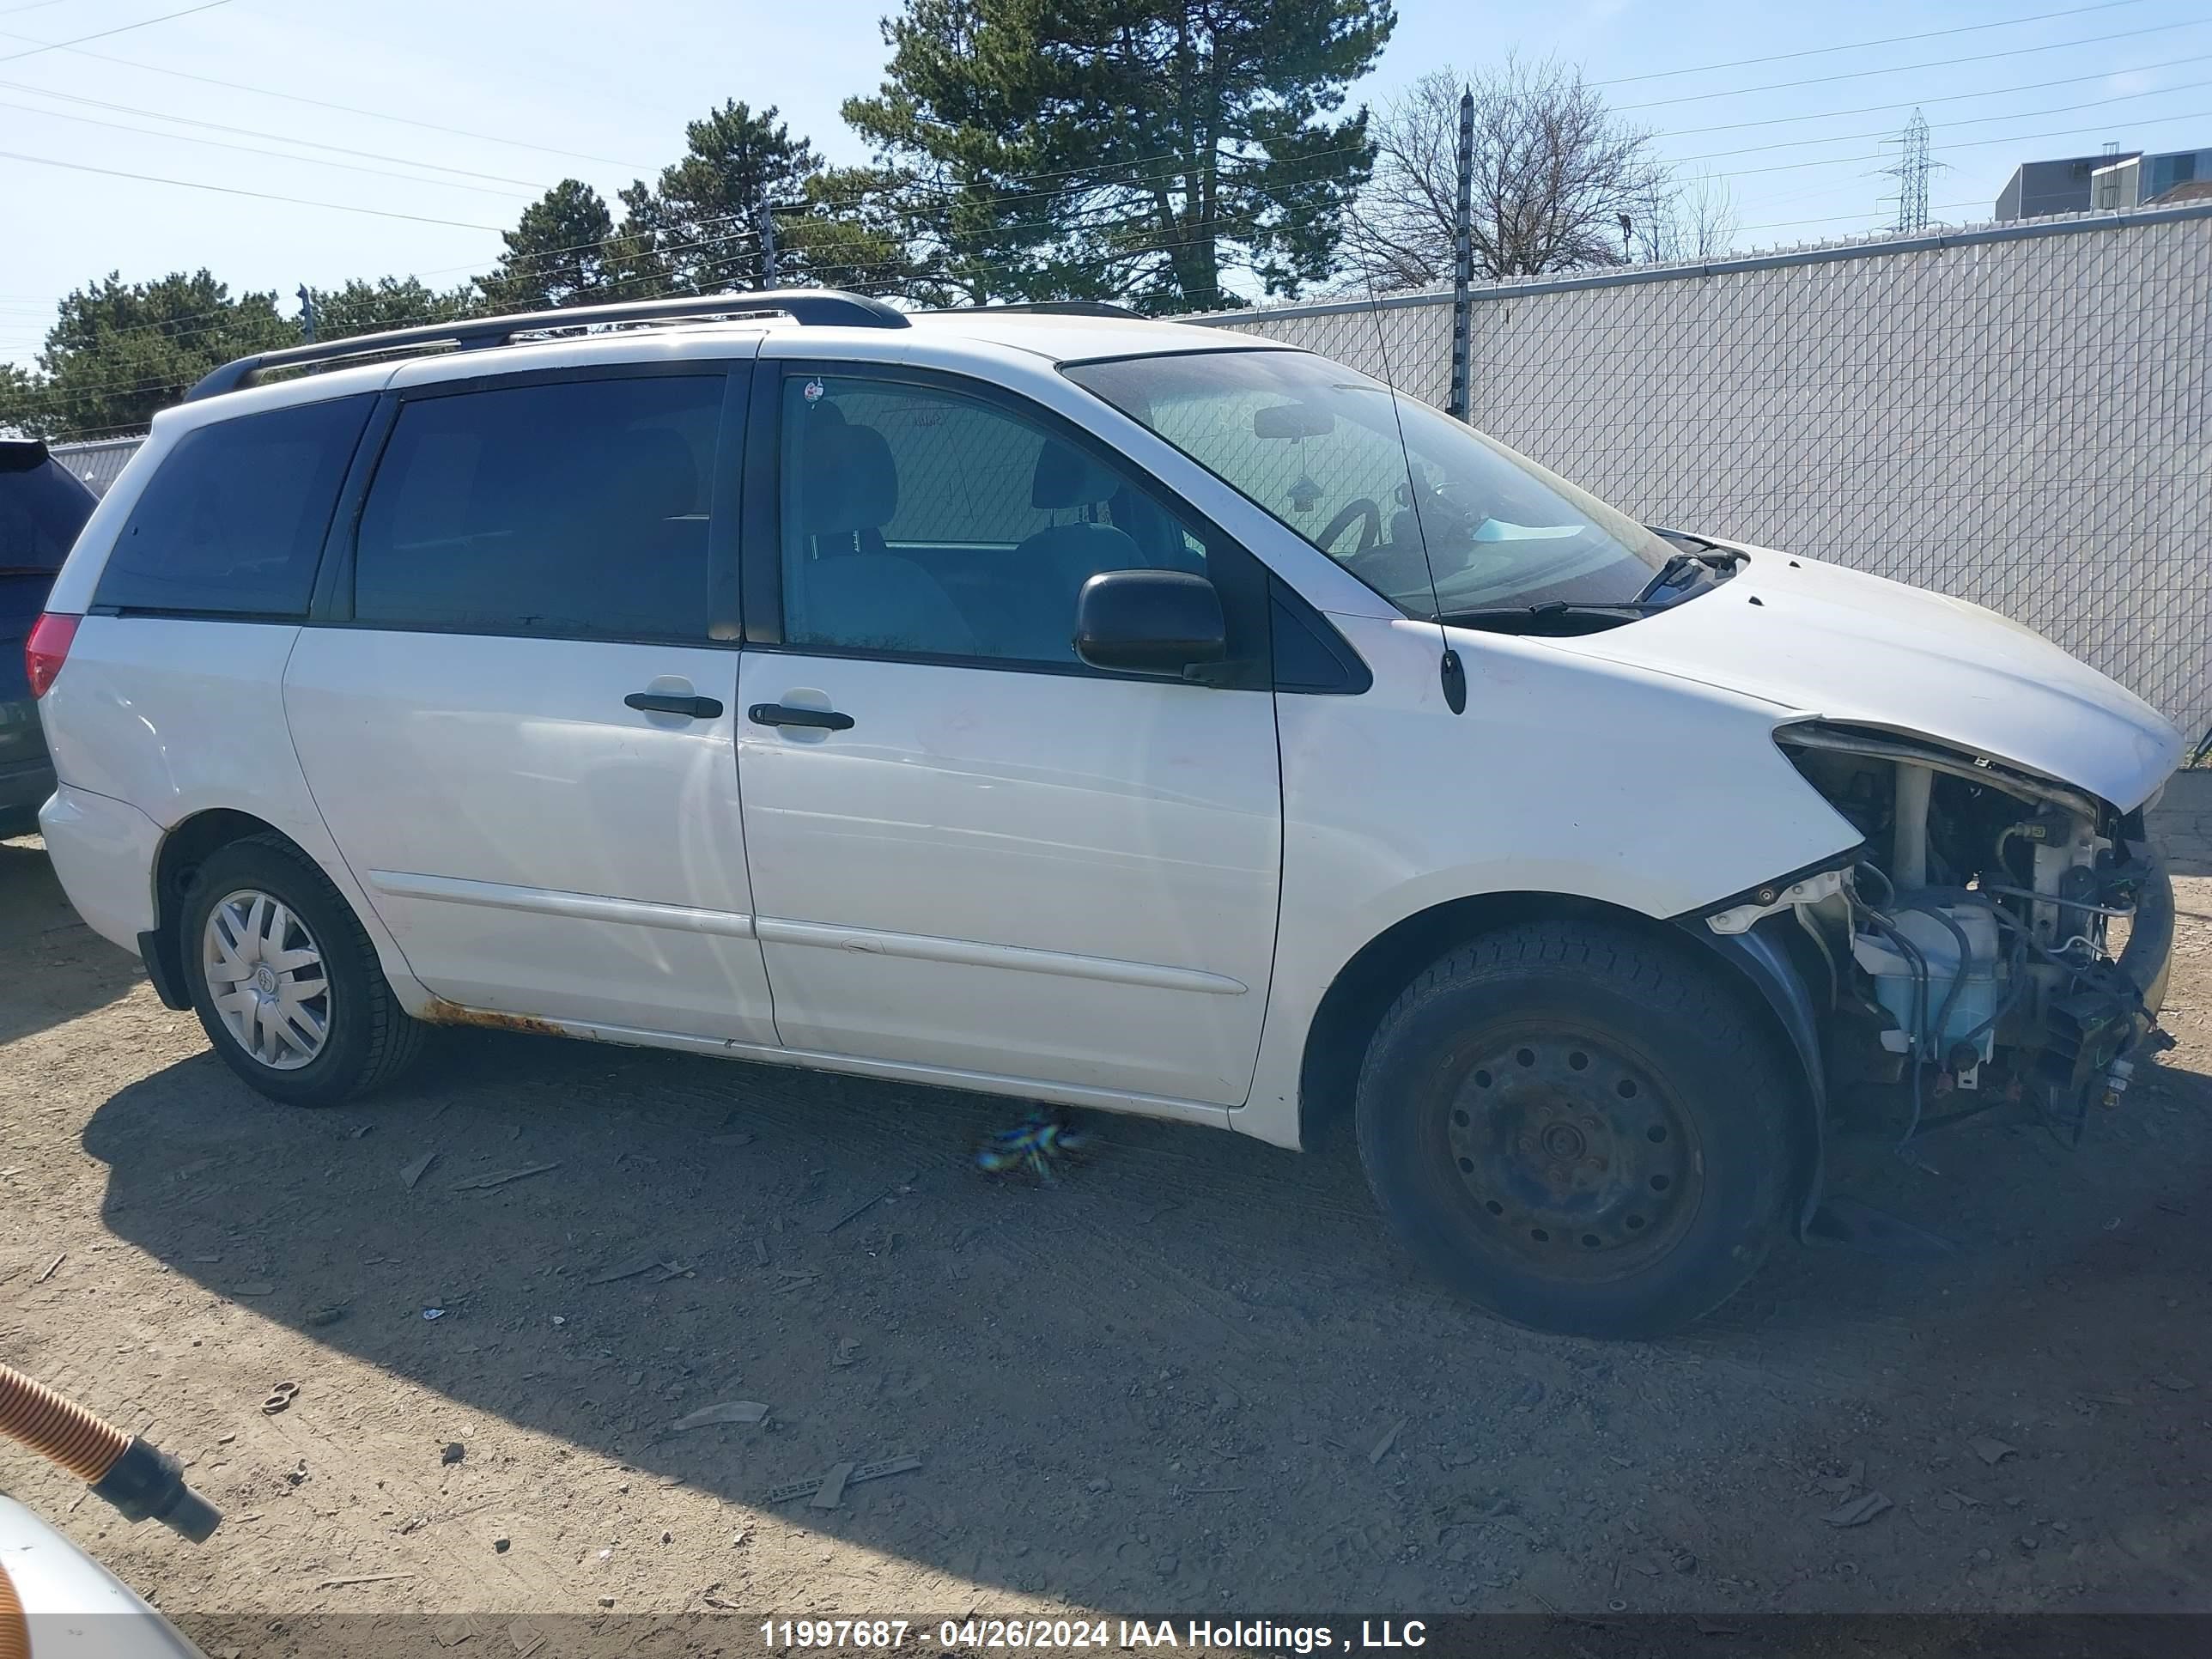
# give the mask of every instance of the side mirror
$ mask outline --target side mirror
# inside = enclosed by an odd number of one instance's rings
[[[1095,574],[1085,584],[1079,596],[1073,645],[1079,657],[1091,666],[1109,670],[1178,677],[1192,666],[1221,661],[1226,654],[1225,623],[1218,596],[1210,581],[1192,574],[1152,569],[1127,569]]]

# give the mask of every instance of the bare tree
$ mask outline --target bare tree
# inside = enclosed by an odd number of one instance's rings
[[[1638,208],[1631,209],[1630,238],[1638,259],[1647,264],[1708,260],[1730,251],[1741,226],[1732,193],[1723,178],[1702,171],[1686,179],[1664,177]]]
[[[1465,83],[1474,98],[1473,244],[1475,274],[1486,280],[1628,262],[1638,222],[1677,223],[1680,194],[1655,151],[1652,132],[1619,119],[1578,71],[1550,60],[1532,64],[1510,58]],[[1457,133],[1462,77],[1447,67],[1423,77],[1372,121],[1376,158],[1373,174],[1354,211],[1344,249],[1354,282],[1379,289],[1436,285],[1450,280],[1453,267]],[[1722,240],[1733,231],[1712,221]]]

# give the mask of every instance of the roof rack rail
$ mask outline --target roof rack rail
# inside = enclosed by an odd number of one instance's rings
[[[1103,301],[1072,300],[1004,303],[953,308],[960,311],[1009,313],[1028,313],[1078,317],[1143,319],[1143,314],[1126,307]]]
[[[268,369],[326,364],[398,351],[447,348],[459,352],[505,346],[517,335],[611,325],[781,313],[803,325],[902,328],[909,325],[904,314],[877,299],[830,289],[811,289],[738,292],[563,308],[416,326],[274,349],[236,359],[209,373],[185,395],[186,403],[255,385]]]

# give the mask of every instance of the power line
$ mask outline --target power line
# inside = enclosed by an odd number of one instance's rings
[[[1925,69],[1943,68],[2089,46],[2203,26],[2208,20],[2199,19],[2110,34],[2089,40],[2074,40],[1916,64],[1852,71],[1787,82],[1733,88],[1728,91],[1680,95],[1637,105],[1616,106],[1616,113],[1772,91],[1876,76],[1899,74]]]
[[[2143,0],[2104,0],[2100,3],[1977,24],[1813,48],[1680,69],[1646,72],[1593,82],[1598,86],[1611,86],[1781,61],[2005,27],[2141,4]]]
[[[2010,94],[2014,93],[2105,81],[2119,75],[2156,71],[2212,61],[2212,52],[2179,58],[2169,58],[2159,64],[2131,66],[2042,82],[1846,109],[1728,123],[1694,128],[1677,128],[1660,136],[1683,137],[1723,131],[1730,131],[1902,110],[1911,107]]]
[[[1953,120],[1947,124],[1947,130],[1994,122],[2035,118],[2087,109],[2106,108],[2117,104],[2185,91],[2197,91],[2212,85],[2212,81],[2201,81],[2070,105]],[[1669,159],[1675,165],[1747,154],[1766,154],[1777,149],[1892,137],[1895,135],[1881,131],[1868,131],[1791,141],[1780,141],[1718,152],[1706,152]],[[2160,116],[2142,118],[2166,119],[2174,118]]]
[[[442,173],[542,191],[545,186],[535,181],[487,173],[430,162],[295,138],[283,134],[240,128],[136,106],[51,90],[28,83],[0,79],[0,87],[45,98],[237,136],[258,138],[369,160],[387,161],[427,171]]]
[[[0,151],[0,160],[14,161],[133,180],[297,205],[351,212],[373,216],[499,234],[499,228],[348,204],[320,201],[192,181],[181,180],[13,152]]]
[[[187,9],[59,42],[37,42],[34,37],[26,37],[9,31],[0,31],[6,38],[34,41],[31,50],[0,55],[0,63],[10,62],[53,51],[69,51],[84,42],[103,39],[211,9],[229,3],[229,0],[204,0],[203,3]]]
[[[57,48],[75,55],[143,71],[353,115],[540,153],[618,167],[638,174],[650,170],[628,161],[459,128],[275,89],[225,80],[64,46]]]
[[[393,171],[252,146],[157,131],[43,108],[0,99],[0,106],[125,132],[251,155],[429,185],[512,198],[519,193],[514,189],[428,178]]]
[[[1947,148],[1959,149],[2008,145],[2073,137],[2106,131],[2106,125],[2027,134],[2013,135],[1950,145]],[[1780,164],[1772,167],[1745,168],[1715,175],[1723,178],[1735,178],[1809,167],[1864,162],[1886,159],[1879,154],[1872,155],[1856,155]],[[2203,119],[2212,116],[2212,111],[2187,112],[2160,118],[2171,120]]]

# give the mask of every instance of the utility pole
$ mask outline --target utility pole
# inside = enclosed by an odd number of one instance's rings
[[[1471,417],[1471,311],[1472,244],[1471,205],[1473,158],[1474,101],[1471,90],[1463,92],[1459,108],[1455,241],[1455,276],[1451,375],[1449,414],[1464,422]]]
[[[303,341],[307,343],[314,343],[317,337],[317,321],[313,295],[309,288],[303,284],[295,291],[302,307],[301,326]]]
[[[758,213],[762,248],[762,288],[772,290],[777,285],[777,259],[774,209],[768,197],[764,194],[760,201]]]

